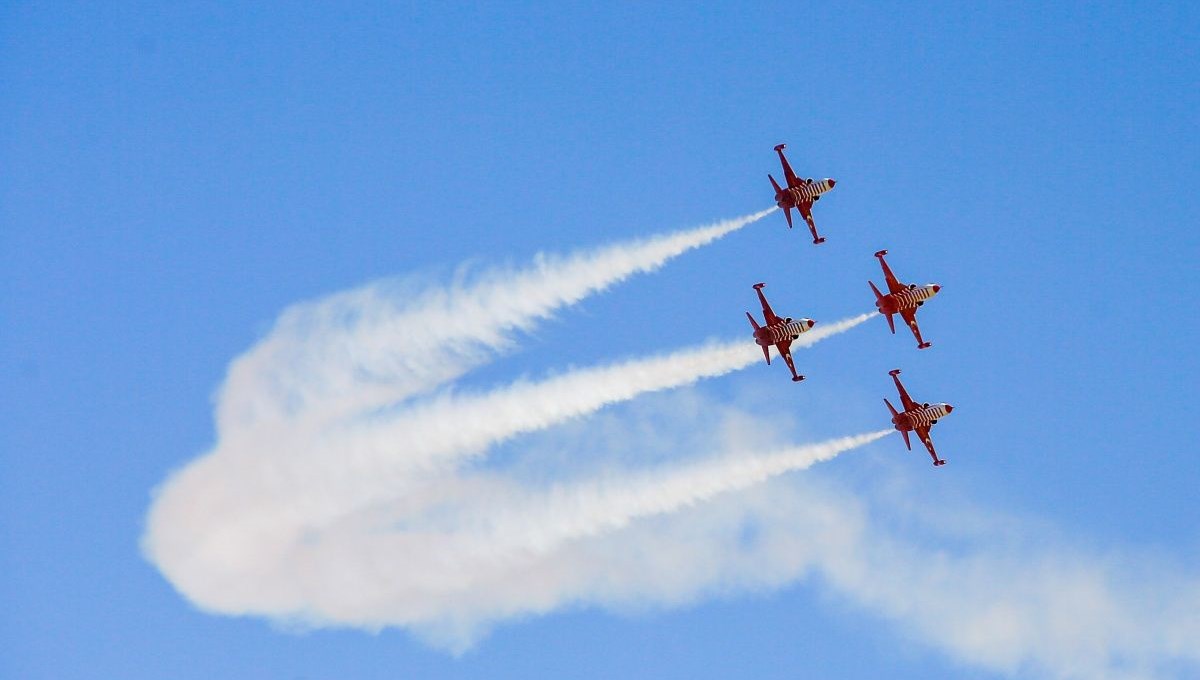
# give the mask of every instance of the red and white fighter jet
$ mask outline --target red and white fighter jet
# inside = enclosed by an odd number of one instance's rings
[[[770,345],[774,345],[784,359],[793,376],[792,381],[797,382],[804,380],[804,375],[797,375],[790,349],[792,341],[798,339],[799,335],[811,329],[815,324],[815,320],[804,318],[794,320],[790,317],[782,318],[774,313],[761,290],[766,283],[758,283],[753,286],[757,293],[762,307],[766,325],[760,326],[750,312],[746,314],[754,330],[753,336],[756,343],[761,347],[768,366],[771,362],[769,350]]]
[[[893,315],[899,313],[914,335],[918,343],[918,350],[930,347],[932,343],[923,340],[916,319],[916,310],[940,291],[941,286],[937,284],[928,284],[919,288],[916,284],[905,284],[897,280],[884,259],[888,250],[880,250],[874,254],[880,261],[889,291],[887,295],[882,294],[873,282],[868,282],[876,297],[876,304],[879,312],[887,317],[888,324],[894,335],[895,331]]]
[[[912,400],[899,380],[900,368],[888,372],[894,379],[904,410],[899,413],[886,398],[884,400],[892,415],[892,422],[897,430],[901,432],[907,447],[911,451],[909,432],[915,432],[932,457],[934,466],[943,466],[946,461],[938,458],[930,436],[931,427],[954,410],[952,405],[944,403],[935,404],[925,403],[918,403]]]
[[[786,188],[781,187],[770,174],[768,176],[775,190],[775,198],[777,206],[784,210],[789,229],[793,226],[791,212],[791,208],[796,208],[808,224],[813,236],[813,244],[819,244],[825,241],[825,237],[819,237],[811,211],[813,203],[819,200],[821,195],[831,190],[837,184],[834,179],[828,178],[818,181],[809,178],[802,180],[796,176],[784,155],[785,144],[780,144],[773,147],[779,156],[785,176]]]

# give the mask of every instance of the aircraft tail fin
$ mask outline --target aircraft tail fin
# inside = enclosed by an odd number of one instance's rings
[[[883,399],[885,403],[889,409],[893,417],[897,416],[899,414],[896,410],[886,398]]]
[[[897,411],[888,399],[884,398],[885,405],[887,406],[893,417],[893,422],[895,422],[895,418],[899,415]],[[900,430],[907,448],[911,451],[912,449],[908,431],[902,429]]]
[[[754,330],[757,331],[760,329],[760,326],[750,312],[746,312],[747,317]]]
[[[777,195],[782,192],[782,189],[770,173],[768,176],[775,191]]]
[[[746,312],[746,315],[751,325],[756,333],[761,327],[750,312]],[[767,365],[770,365],[771,361],[769,351],[767,346],[761,345]]]
[[[872,281],[868,281],[869,284],[876,297],[877,301],[882,300],[883,296],[879,290]]]
[[[868,283],[876,297],[877,301],[877,304],[881,303],[884,297],[872,281],[868,281]],[[895,334],[895,329],[893,315],[888,313],[886,316],[892,334]]]

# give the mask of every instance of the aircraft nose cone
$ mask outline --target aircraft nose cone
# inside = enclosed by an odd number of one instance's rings
[[[830,188],[834,187],[836,183],[836,180],[832,178],[828,178],[827,181]]]
[[[812,319],[808,319],[807,321],[806,319],[807,327],[810,329],[814,326],[816,322]]]
[[[936,284],[935,283],[932,287],[934,293],[936,293],[940,291],[941,287],[940,285]]]
[[[954,409],[955,408],[951,405],[947,404],[945,406],[945,410],[947,414],[951,413]]]

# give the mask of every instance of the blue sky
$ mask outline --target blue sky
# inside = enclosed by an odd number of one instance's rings
[[[314,5],[302,10],[207,5],[10,3],[0,10],[0,382],[0,523],[0,675],[15,677],[729,677],[1054,677],[1056,667],[985,660],[942,643],[911,618],[816,565],[769,584],[713,583],[681,599],[567,600],[546,613],[504,618],[458,658],[404,628],[291,630],[256,616],[233,617],[199,612],[140,552],[152,488],[215,445],[214,401],[232,360],[263,338],[286,307],[393,275],[435,289],[467,261],[476,272],[744,215],[771,205],[772,145],[784,141],[799,174],[840,180],[814,212],[828,242],[817,248],[776,214],[559,313],[520,338],[520,347],[461,379],[460,390],[486,390],[513,380],[748,335],[753,282],[766,281],[775,311],[829,322],[870,310],[880,247],[901,278],[945,286],[921,316],[928,352],[877,319],[797,355],[806,383],[788,383],[782,366],[758,366],[672,393],[652,395],[498,447],[499,460],[539,461],[595,436],[595,457],[640,446],[604,432],[686,433],[712,413],[745,415],[779,441],[811,442],[886,427],[887,370],[899,366],[914,397],[957,406],[933,435],[948,466],[935,470],[893,436],[815,468],[715,502],[712,516],[776,499],[844,504],[849,532],[859,512],[878,535],[928,556],[1004,556],[1023,569],[1067,561],[1140,568],[1159,588],[1150,595],[1113,578],[1155,632],[1200,649],[1197,628],[1172,629],[1166,603],[1194,601],[1198,587],[1194,394],[1198,322],[1190,306],[1200,242],[1197,217],[1200,11],[1187,3],[1083,5],[755,6],[528,5]],[[1141,648],[1150,678],[1194,675],[1197,661]],[[631,528],[642,534],[707,526],[705,507]],[[646,444],[649,459],[686,461],[666,435]],[[577,467],[637,464],[637,451]],[[804,546],[818,542],[799,520],[791,537]]]

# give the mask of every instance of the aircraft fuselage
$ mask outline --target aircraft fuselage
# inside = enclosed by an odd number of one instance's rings
[[[930,284],[920,287],[913,286],[903,290],[883,296],[877,300],[877,308],[881,314],[895,314],[907,309],[915,309],[929,299],[935,296],[940,290],[941,286],[937,284]]]
[[[800,186],[783,188],[776,193],[776,204],[780,209],[794,208],[803,203],[816,201],[823,194],[831,190],[837,181],[833,179],[828,178],[818,181],[809,180]]]
[[[755,330],[754,334],[755,342],[759,345],[765,346],[777,344],[781,342],[798,339],[799,335],[811,329],[816,322],[811,319],[788,320],[781,324],[763,326]]]
[[[945,403],[940,403],[920,407],[912,410],[899,413],[891,419],[897,430],[906,431],[912,431],[919,427],[929,427],[952,412],[954,407]]]

